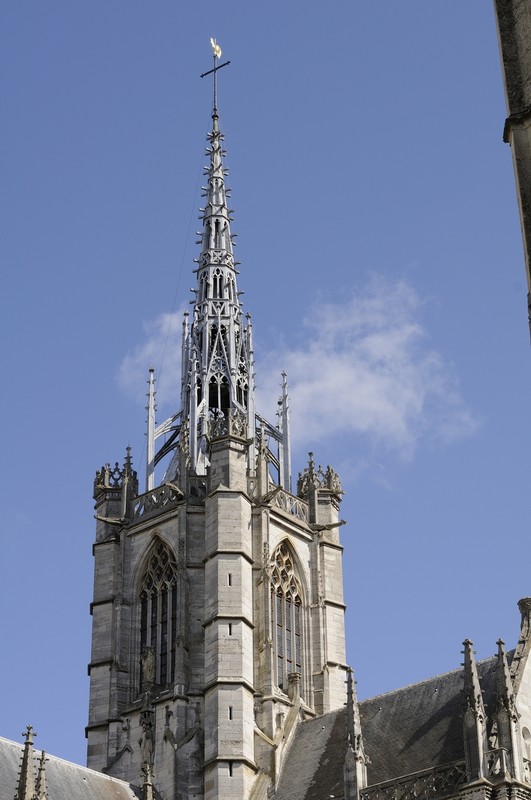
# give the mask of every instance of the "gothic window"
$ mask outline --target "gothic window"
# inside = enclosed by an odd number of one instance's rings
[[[176,563],[168,547],[158,539],[150,556],[140,587],[140,648],[142,664],[150,664],[147,677],[145,665],[142,669],[144,684],[148,678],[152,683],[162,686],[172,683],[174,679],[175,651],[177,611]]]
[[[233,302],[235,302],[234,279],[230,276],[229,276],[227,284],[228,284],[228,299]]]
[[[209,388],[209,408],[214,411],[221,412],[226,415],[229,407],[229,385],[226,376],[218,373],[210,379]]]
[[[301,673],[302,667],[302,593],[300,583],[295,574],[293,560],[286,542],[282,542],[277,548],[274,555],[271,582],[271,608],[272,636],[276,658],[276,676],[277,684],[283,691],[287,692],[288,686],[288,675],[293,672]]]
[[[214,271],[213,278],[213,298],[217,299],[221,299],[223,296],[223,272],[218,268]]]
[[[207,297],[207,288],[208,276],[206,271],[201,274],[200,281],[199,300],[200,302],[204,301]]]

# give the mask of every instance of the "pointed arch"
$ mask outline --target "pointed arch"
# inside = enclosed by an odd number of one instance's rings
[[[146,689],[146,683],[164,686],[173,683],[175,667],[175,650],[177,618],[177,564],[171,549],[157,536],[151,547],[139,582],[138,599],[140,610],[140,651],[141,671],[140,690]]]
[[[296,566],[296,560],[287,540],[283,540],[276,548],[272,556],[271,571],[271,633],[275,655],[275,675],[277,685],[286,693],[288,689],[288,677],[290,673],[299,673],[302,678],[303,665],[303,590]]]

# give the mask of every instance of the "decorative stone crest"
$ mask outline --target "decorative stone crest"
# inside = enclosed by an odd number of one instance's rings
[[[126,450],[126,455],[123,468],[120,468],[119,462],[116,462],[112,468],[109,462],[102,466],[100,470],[97,470],[94,482],[94,497],[107,490],[114,490],[123,488],[128,483],[135,494],[138,490],[137,472],[132,468],[131,449],[129,446]]]
[[[323,489],[338,495],[343,493],[341,483],[338,475],[329,464],[325,470],[320,464],[316,469],[313,457],[313,453],[310,451],[308,467],[299,474],[297,488],[297,492],[300,497],[307,497],[311,489]]]

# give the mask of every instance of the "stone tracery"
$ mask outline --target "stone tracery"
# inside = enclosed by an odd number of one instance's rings
[[[174,558],[169,549],[161,540],[157,540],[152,550],[140,587],[140,646],[142,665],[142,684],[149,683],[164,686],[173,681],[174,669],[174,653],[176,633],[177,603],[177,566]],[[151,688],[141,684],[141,690]]]
[[[302,622],[301,618],[302,598],[302,590],[300,582],[296,575],[292,556],[286,541],[279,544],[274,553],[272,560],[271,587],[271,602],[272,638],[274,643],[276,658],[276,674],[277,684],[283,691],[287,691],[288,677],[291,673],[302,673]]]

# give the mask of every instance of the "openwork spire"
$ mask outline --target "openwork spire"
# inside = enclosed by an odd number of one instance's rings
[[[258,440],[261,436],[264,458],[273,477],[281,487],[291,492],[291,469],[287,375],[283,374],[277,421],[273,424],[255,412],[255,394],[253,339],[250,316],[243,314],[237,285],[238,263],[234,256],[234,236],[231,229],[233,211],[228,206],[230,191],[225,184],[227,173],[224,163],[223,135],[220,131],[217,82],[218,72],[231,62],[218,63],[222,48],[212,38],[213,68],[202,74],[213,78],[212,124],[207,136],[208,163],[204,168],[207,179],[202,189],[205,200],[200,216],[202,227],[198,232],[199,257],[195,259],[197,280],[192,314],[184,314],[182,337],[181,401],[179,410],[159,425],[155,425],[155,376],[150,369],[148,398],[146,490],[150,491],[155,485],[154,467],[170,453],[174,453],[165,474],[165,481],[180,481],[185,473],[205,475],[209,464],[209,441],[227,436],[238,437],[247,443],[247,466],[250,474],[255,474]],[[156,451],[155,440],[166,436],[164,444]]]
[[[197,285],[191,326],[185,323],[183,342],[183,354],[182,419],[188,421],[191,464],[199,474],[204,474],[208,464],[205,445],[210,423],[215,422],[218,434],[223,428],[219,422],[239,419],[239,429],[246,437],[254,439],[254,374],[252,332],[249,316],[244,323],[237,285],[237,272],[233,249],[233,236],[231,232],[232,212],[227,203],[229,192],[225,185],[226,170],[223,164],[223,135],[220,131],[216,90],[215,91],[211,131],[207,134],[209,163],[204,169],[208,180],[202,190],[205,204],[201,210],[202,230],[198,232],[201,249],[197,264]],[[216,53],[214,49],[214,81],[217,74]]]

